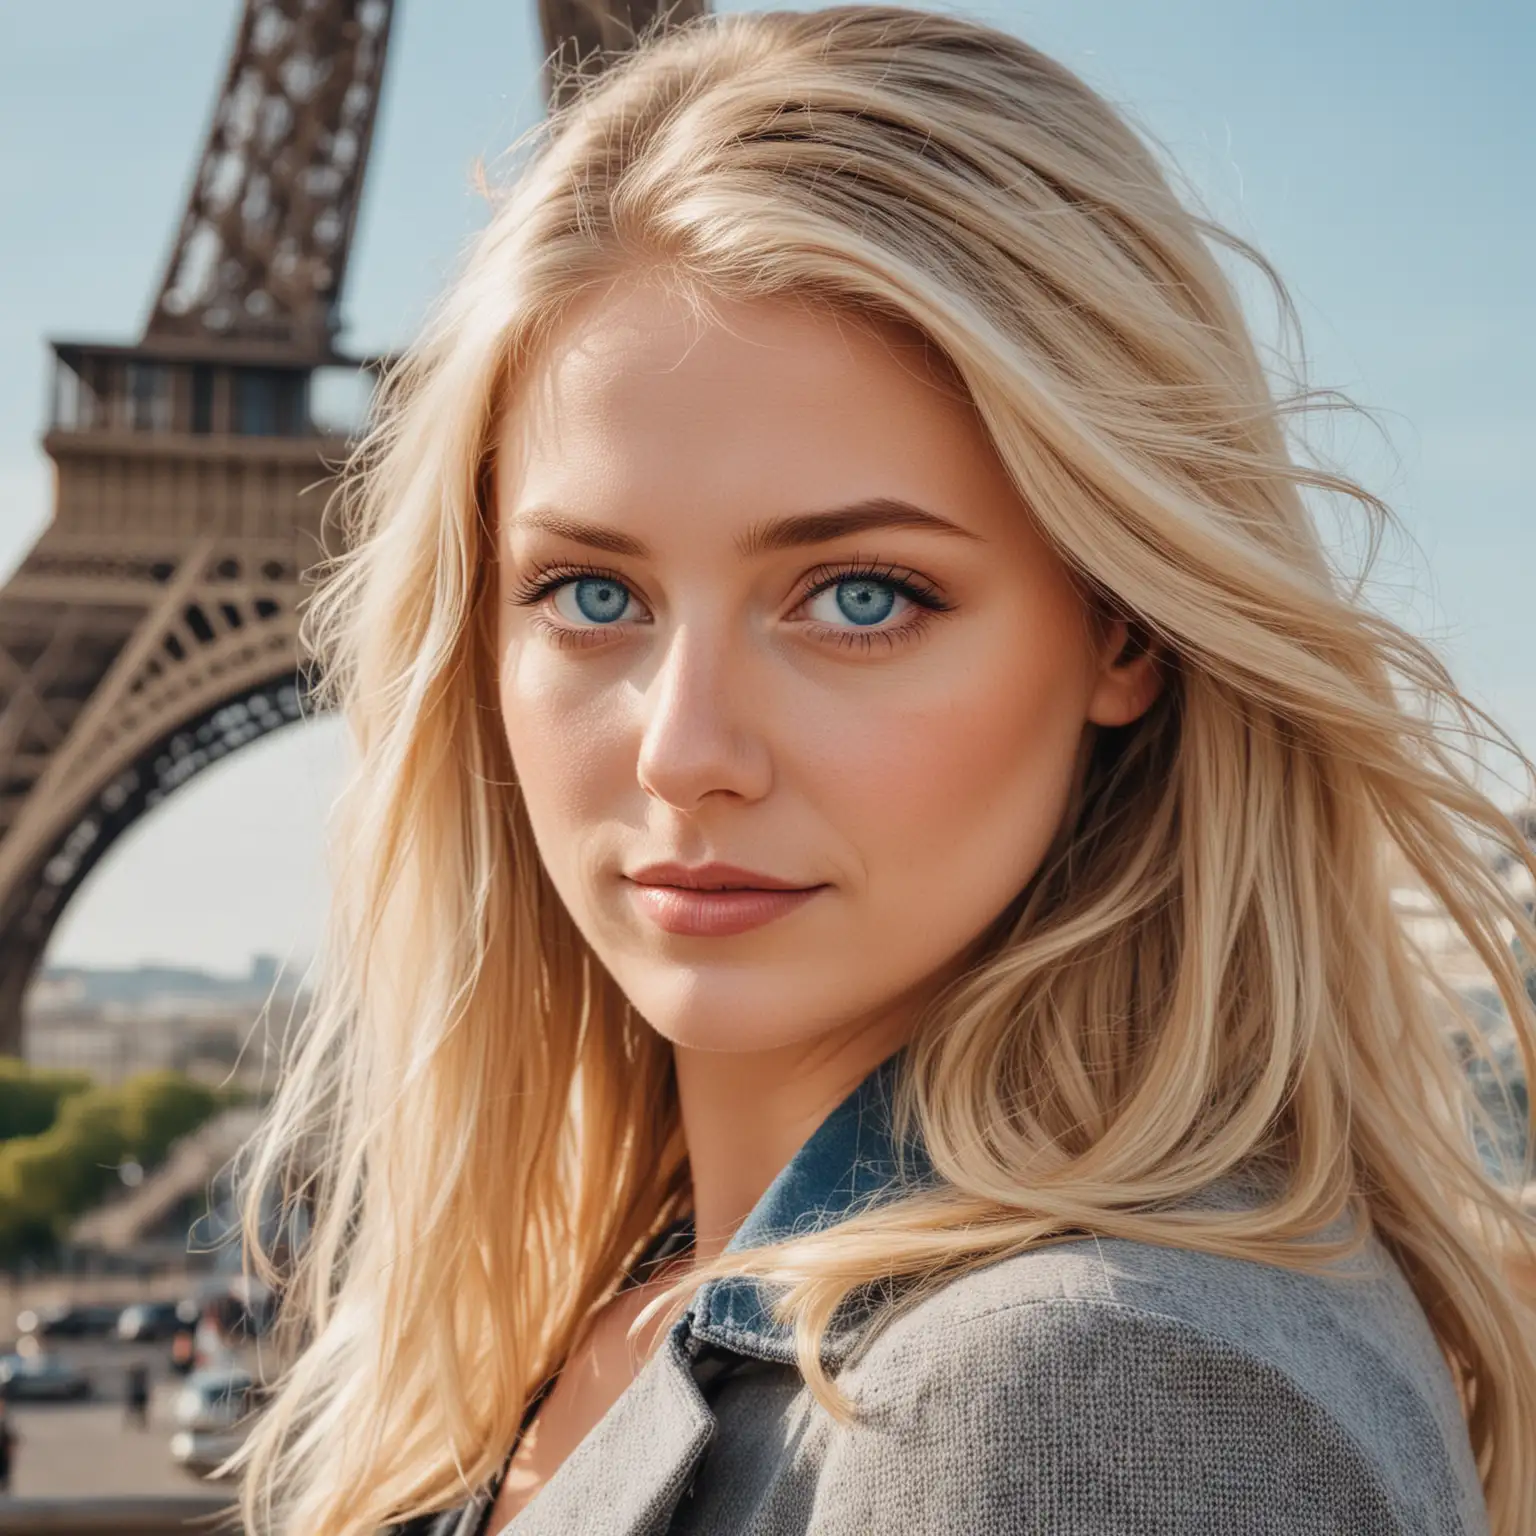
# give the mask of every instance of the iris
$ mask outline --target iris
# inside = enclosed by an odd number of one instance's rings
[[[591,622],[600,624],[612,622],[623,615],[631,595],[624,586],[610,579],[587,578],[574,582],[574,598],[581,615]]]
[[[869,625],[881,622],[890,615],[895,605],[897,593],[893,585],[861,578],[838,582],[834,598],[841,613],[857,625]]]

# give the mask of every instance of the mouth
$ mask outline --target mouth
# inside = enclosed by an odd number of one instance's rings
[[[722,863],[690,867],[677,864],[655,864],[636,869],[625,876],[630,895],[641,912],[664,931],[678,936],[725,937],[759,928],[797,909],[827,887],[824,883],[804,884]]]

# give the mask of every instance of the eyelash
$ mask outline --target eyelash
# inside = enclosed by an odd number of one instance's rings
[[[912,569],[855,557],[850,563],[818,565],[805,574],[804,588],[794,606],[798,609],[817,595],[847,580],[872,580],[891,587],[914,604],[914,615],[895,629],[820,627],[837,644],[869,650],[878,640],[891,649],[899,641],[915,638],[935,616],[953,607],[926,578]],[[613,581],[632,591],[631,584],[615,571],[600,567],[561,563],[539,568],[518,582],[506,600],[514,605],[532,607],[562,586],[574,580],[593,579]],[[573,627],[550,620],[546,615],[538,615],[535,622],[557,644],[577,647],[599,642],[607,626]]]

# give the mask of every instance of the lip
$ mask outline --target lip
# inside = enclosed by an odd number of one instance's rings
[[[695,866],[667,862],[644,866],[626,874],[628,879],[640,885],[673,887],[693,890],[731,888],[777,891],[814,889],[805,883],[788,881],[767,874],[720,862],[711,862]]]
[[[824,884],[803,885],[733,865],[710,863],[691,867],[674,863],[646,865],[626,875],[632,898],[641,911],[663,931],[679,936],[724,937],[750,931],[790,913],[826,888]]]

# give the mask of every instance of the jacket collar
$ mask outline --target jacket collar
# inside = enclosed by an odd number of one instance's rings
[[[921,1143],[914,1137],[898,1148],[892,1122],[892,1105],[904,1052],[898,1052],[872,1071],[823,1121],[769,1186],[728,1244],[726,1252],[738,1252],[788,1238],[825,1230],[863,1210],[937,1182],[933,1167]],[[710,1281],[700,1287],[676,1330],[694,1341],[765,1360],[791,1364],[795,1359],[793,1328],[774,1320],[769,1289],[752,1276],[734,1276]],[[855,1342],[861,1311],[856,1298],[840,1311],[827,1333],[824,1352],[829,1364],[839,1363]]]
[[[587,1536],[662,1536],[696,1475],[716,1426],[705,1395],[711,1379],[746,1356],[787,1364],[795,1360],[792,1330],[772,1320],[768,1296],[753,1277],[731,1276],[702,1285],[648,1362],[594,1430],[571,1453],[534,1500],[498,1536],[562,1536],[577,1529]],[[919,1145],[900,1149],[909,1182],[902,1184],[890,1113],[899,1059],[893,1056],[873,1072],[828,1116],[774,1180],[727,1247],[738,1252],[786,1236],[825,1229],[859,1209],[933,1178],[931,1164]],[[856,1339],[857,1307],[833,1320],[824,1357],[836,1364]],[[678,1222],[657,1246],[663,1251],[686,1245],[690,1224]],[[483,1510],[470,1506],[453,1536],[473,1531]]]

